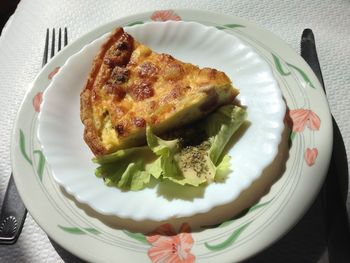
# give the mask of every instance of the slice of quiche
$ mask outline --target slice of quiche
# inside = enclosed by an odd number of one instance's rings
[[[102,46],[93,63],[86,85],[81,93],[81,119],[85,127],[84,134],[84,139],[95,155],[99,156],[113,152],[120,149],[142,145],[145,141],[146,124],[157,134],[171,130],[194,121],[208,114],[221,105],[231,103],[238,94],[238,90],[233,87],[229,78],[222,72],[209,68],[200,68],[194,65],[182,62],[167,54],[158,54],[146,46],[138,42],[121,28],[116,28]]]

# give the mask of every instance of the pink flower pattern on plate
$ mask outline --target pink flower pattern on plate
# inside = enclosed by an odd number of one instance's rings
[[[32,101],[33,105],[34,108],[36,112],[40,112],[40,106],[42,101],[42,97],[43,93],[42,92],[38,92],[34,97]]]
[[[302,132],[306,125],[309,129],[314,130],[319,130],[320,126],[320,119],[317,114],[312,111],[313,110],[303,109],[298,109],[294,110],[289,110],[289,115],[292,121],[292,124],[293,132]]]
[[[195,261],[195,256],[192,254],[190,252],[193,245],[194,241],[190,232],[190,226],[185,222],[181,227],[179,233],[176,232],[171,224],[164,224],[159,227],[154,231],[150,233],[146,236],[147,240],[152,246],[148,251],[148,255],[153,263],[158,263],[162,262],[173,263],[191,263]]]
[[[33,98],[32,102],[33,104],[34,109],[36,112],[40,112],[40,104],[41,106],[43,92],[38,92]],[[56,67],[49,73],[48,78],[50,80],[59,72],[60,68],[61,67]]]
[[[317,131],[320,129],[321,121],[317,114],[311,110],[307,109],[294,109],[296,110],[291,110],[286,114],[285,121],[286,124],[291,127],[294,133],[303,132],[306,125],[309,129],[313,131]],[[318,149],[314,147],[313,149],[308,147],[305,152],[304,158],[308,166],[312,166],[314,165],[318,155]]]
[[[61,67],[57,67],[48,75],[48,79],[50,79],[51,80],[54,76],[55,75],[57,74],[60,68]]]
[[[318,149],[316,148],[311,148],[313,149],[307,148],[305,154],[305,159],[306,163],[310,166],[314,165],[316,159],[318,155]]]
[[[172,10],[162,10],[158,11],[155,11],[151,16],[151,20],[156,21],[166,21],[170,20],[179,21],[181,20],[181,17],[178,15]]]

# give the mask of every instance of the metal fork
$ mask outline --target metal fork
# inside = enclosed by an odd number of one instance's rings
[[[46,32],[45,45],[44,52],[43,56],[42,67],[46,64],[48,60],[49,48],[50,31],[48,28]],[[55,32],[55,28],[52,29],[51,40],[51,47],[50,58],[52,58],[55,54],[55,41],[56,43],[55,37],[56,39]],[[57,49],[58,53],[61,49],[62,43],[62,32],[61,28],[59,28],[57,45],[58,47]],[[65,47],[68,43],[68,36],[67,29],[65,26],[64,31],[64,45]]]
[[[21,232],[26,217],[27,211],[22,201],[18,192],[13,178],[12,172],[8,184],[6,191],[0,214],[0,244],[8,244],[6,245],[15,244]],[[62,43],[62,30],[63,29],[59,28],[58,33],[58,39],[56,42],[56,35],[54,27],[51,34],[51,44],[49,47],[50,37],[50,31],[48,28],[46,31],[45,44],[43,57],[42,64],[42,68],[48,61],[49,49],[50,51],[50,59],[55,55],[56,43],[57,41],[57,52],[61,51]],[[64,28],[63,37],[63,43],[65,47],[68,43],[68,37],[67,28]]]

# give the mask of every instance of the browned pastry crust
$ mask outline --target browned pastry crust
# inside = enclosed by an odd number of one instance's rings
[[[168,54],[158,54],[135,40],[121,28],[116,28],[101,47],[94,60],[86,85],[81,93],[81,119],[84,126],[84,140],[97,157],[124,148],[136,146],[145,142],[145,125],[150,125],[156,133],[175,128],[195,120],[207,114],[222,104],[231,103],[239,91],[233,88],[229,79],[223,72],[208,68],[200,69],[192,64],[180,62]]]

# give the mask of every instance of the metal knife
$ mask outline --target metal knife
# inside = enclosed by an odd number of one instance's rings
[[[348,180],[349,180],[348,171],[347,159],[345,147],[339,128],[332,115],[333,127],[333,148],[331,161],[329,169],[322,191],[326,224],[326,228],[329,262],[350,262],[350,235],[349,224],[346,207],[346,200]],[[316,49],[314,35],[311,29],[304,29],[301,40],[301,55],[312,69],[322,85],[325,93],[326,92]]]

